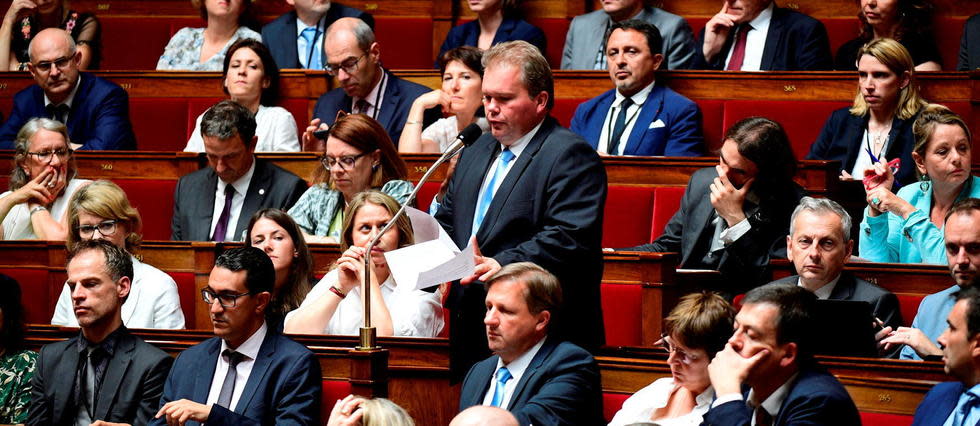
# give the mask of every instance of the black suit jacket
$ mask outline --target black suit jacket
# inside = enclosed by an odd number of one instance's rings
[[[727,293],[736,294],[762,284],[771,258],[786,258],[785,238],[788,233],[790,215],[804,194],[804,190],[794,183],[779,194],[760,194],[759,206],[746,202],[744,213],[751,223],[751,230],[723,249],[718,269],[724,276],[727,287],[721,290]],[[707,254],[715,228],[712,222],[715,211],[710,201],[710,185],[718,175],[715,167],[699,169],[692,176],[682,198],[680,208],[667,224],[662,235],[655,242],[626,249],[631,250],[659,252],[679,252],[681,256],[680,267],[700,269],[702,260]]]
[[[833,63],[827,31],[821,22],[807,15],[787,9],[776,7],[773,11],[759,70],[768,71],[800,71],[833,70]],[[727,55],[734,41],[735,31],[731,30],[722,49],[710,63],[705,58],[703,52],[705,29],[701,29],[695,57],[695,69],[709,69],[720,70],[724,69]]]
[[[303,68],[300,62],[297,47],[297,12],[293,10],[279,17],[262,27],[262,40],[268,47],[275,61],[279,68]],[[320,37],[323,37],[326,30],[332,23],[341,18],[348,17],[359,18],[374,29],[374,20],[372,15],[357,9],[333,2],[330,7],[325,17],[323,25],[320,29]]]
[[[836,160],[841,162],[841,170],[850,173],[853,169],[859,153],[866,148],[867,144],[863,137],[869,118],[868,116],[857,116],[850,114],[848,107],[833,112],[826,122],[817,140],[811,145],[811,149],[806,158],[817,160]],[[916,181],[915,166],[911,156],[915,141],[912,132],[912,128],[915,118],[905,120],[894,117],[886,146],[885,157],[889,160],[897,157],[901,159],[901,166],[895,177],[898,183],[905,185]]]
[[[601,237],[603,212],[607,191],[605,170],[595,150],[579,136],[558,125],[555,119],[548,117],[517,159],[496,192],[476,237],[483,255],[492,257],[502,265],[524,261],[534,262],[556,275],[561,282],[564,299],[563,311],[552,320],[551,335],[568,340],[593,351],[604,343],[604,335],[599,292],[602,273]],[[490,133],[486,133],[471,146],[464,149],[436,217],[459,247],[466,247],[471,236],[473,219],[482,182],[501,149],[500,144]],[[451,330],[454,372],[461,374],[471,365],[489,354],[483,321],[485,292],[482,285],[472,284],[466,287],[454,282],[446,304],[452,311]]]
[[[166,378],[173,361],[166,353],[124,330],[117,340],[115,352],[107,366],[99,394],[93,420],[99,420],[144,425],[156,414]],[[75,413],[68,406],[74,398],[73,391],[79,356],[77,346],[80,336],[63,341],[42,346],[36,372],[32,379],[32,396],[26,425],[74,425]]]
[[[903,325],[903,321],[897,297],[889,291],[856,277],[852,273],[844,271],[828,299],[833,300],[862,301],[870,303],[875,316],[894,329]],[[794,275],[774,281],[774,283],[786,283],[796,285],[800,275]]]
[[[980,13],[969,18],[965,24],[961,40],[957,70],[962,71],[969,71],[980,67]]]
[[[210,166],[179,178],[174,195],[174,209],[172,219],[172,240],[207,241],[211,239],[210,228],[214,211],[215,193],[219,177]],[[241,241],[252,215],[263,208],[274,208],[288,210],[308,188],[304,180],[283,169],[262,159],[255,159],[255,169],[239,216],[234,235],[236,241]]]
[[[520,425],[604,425],[602,410],[600,377],[597,364],[592,356],[586,351],[573,344],[548,338],[533,358],[517,384],[510,400],[505,408],[517,418]],[[492,378],[495,374],[499,357],[494,355],[473,366],[468,372],[461,388],[460,407],[461,411],[471,406],[482,405],[486,393],[495,391]]]

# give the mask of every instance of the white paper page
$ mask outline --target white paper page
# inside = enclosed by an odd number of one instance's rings
[[[448,234],[439,224],[437,220],[427,213],[411,207],[406,207],[406,213],[411,220],[416,244],[433,240],[439,240],[452,249],[453,253],[457,253],[460,251]]]
[[[417,286],[421,272],[427,271],[453,259],[455,253],[440,240],[432,240],[384,253],[390,271],[399,287],[414,289],[426,288]]]
[[[441,284],[441,283],[460,279],[472,275],[475,269],[475,254],[471,239],[471,243],[461,252],[457,254],[450,260],[436,267],[420,273],[418,279],[417,288],[422,289]]]

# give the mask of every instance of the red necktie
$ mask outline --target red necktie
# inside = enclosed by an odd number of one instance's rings
[[[726,70],[734,70],[736,71],[741,70],[744,60],[747,41],[747,33],[753,29],[749,24],[743,24],[738,27],[736,39],[730,59]]]

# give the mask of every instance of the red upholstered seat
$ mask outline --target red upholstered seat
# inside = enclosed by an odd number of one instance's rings
[[[105,70],[150,70],[155,69],[159,58],[172,35],[170,19],[154,19],[143,17],[109,16],[99,16],[99,22],[102,27],[102,35],[103,51],[101,68]]]
[[[798,159],[803,159],[807,154],[811,145],[817,138],[827,119],[834,110],[850,105],[845,102],[810,101],[775,101],[737,100],[725,102],[723,128],[727,129],[743,118],[751,116],[761,116],[769,118],[781,124],[788,134],[794,153]]]
[[[438,192],[442,182],[440,181],[431,181],[424,183],[422,188],[416,196],[415,205],[417,209],[427,212],[433,199]]]
[[[186,135],[180,146],[177,150],[182,150],[193,132],[195,128],[197,118],[215,104],[224,99],[222,98],[186,98],[187,103],[186,118]],[[220,85],[220,83],[216,81],[215,85]]]
[[[390,69],[429,69],[433,68],[434,59],[432,50],[433,42],[432,36],[433,20],[429,18],[409,18],[375,17],[375,33],[382,50],[382,59],[386,67]]]
[[[4,192],[8,190],[9,186],[9,176],[0,176],[0,192]]]
[[[603,392],[603,410],[604,418],[607,423],[610,422],[615,415],[615,413],[619,411],[626,399],[627,399],[632,395],[627,394],[608,392]]]
[[[296,121],[298,135],[301,135],[309,123],[310,119],[308,110],[309,102],[307,99],[280,99],[278,103],[282,107],[289,111],[293,116]]]
[[[723,123],[724,115],[724,102],[717,100],[695,100],[701,111],[702,117],[702,128],[705,145],[705,156],[715,156],[722,145],[724,133]]]
[[[641,319],[641,298],[642,286],[635,284],[621,284],[601,283],[601,300],[606,339],[606,344],[610,346],[642,346],[640,317]]]
[[[936,17],[934,20],[934,27],[936,42],[942,61],[943,70],[947,70],[952,71],[956,70],[958,59],[960,43],[966,18],[960,17]]]
[[[126,192],[130,202],[140,213],[143,223],[142,235],[144,240],[169,240],[171,233],[171,219],[174,205],[173,196],[177,180],[127,179],[117,179],[113,181]]]
[[[666,225],[680,207],[685,187],[657,187],[654,192],[654,200],[650,238],[649,242],[656,240],[663,232]]]
[[[913,416],[892,414],[860,412],[861,423],[865,426],[908,426],[912,424]]]
[[[0,114],[2,114],[4,119],[8,118],[13,108],[13,96],[7,96],[3,97],[0,97]]]
[[[200,294],[196,286],[195,280],[195,276],[193,272],[166,272],[173,278],[177,285],[178,293],[182,311],[185,319],[185,328],[193,328],[195,321],[195,304],[200,301]]]
[[[545,56],[553,69],[559,69],[561,64],[561,59],[567,33],[570,25],[570,20],[563,18],[544,18],[540,19],[530,19],[529,22],[539,28],[545,33],[546,43],[546,49]]]
[[[820,20],[824,25],[828,33],[828,37],[830,42],[831,54],[835,58],[837,51],[841,45],[859,36],[860,32],[860,27],[859,20],[855,17],[847,18],[824,18]],[[857,7],[855,7],[855,14],[857,11]]]
[[[919,294],[896,293],[899,303],[904,326],[911,326],[913,320],[918,311],[919,306],[925,295]]]
[[[0,269],[0,273],[7,275],[16,280],[20,285],[22,297],[21,302],[25,311],[25,321],[29,323],[50,324],[57,298],[60,294],[62,288],[60,284],[55,292],[51,289],[48,282],[48,271],[40,269],[20,268],[12,268],[8,269]]]
[[[130,118],[137,140],[138,149],[142,151],[180,151],[186,145],[188,130],[184,124],[187,120],[187,100],[183,98],[130,98]]]
[[[551,112],[551,115],[558,120],[561,125],[567,128],[570,127],[572,119],[576,110],[580,104],[588,100],[588,98],[565,98],[561,99],[556,99],[554,106]]]
[[[321,424],[326,424],[332,409],[338,400],[341,400],[352,393],[352,389],[350,383],[345,380],[322,380],[321,418]]]
[[[603,232],[602,241],[603,247],[619,248],[639,245],[647,242],[647,238],[650,234],[650,219],[654,206],[654,188],[646,187],[632,187],[609,185],[608,195],[604,211]]]

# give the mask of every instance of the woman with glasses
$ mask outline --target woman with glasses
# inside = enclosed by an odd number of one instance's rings
[[[364,278],[364,257],[370,255],[371,317],[378,336],[436,337],[444,326],[440,290],[432,293],[399,286],[388,267],[384,256],[385,252],[414,244],[414,233],[408,216],[399,218],[393,227],[381,237],[370,253],[365,252],[367,245],[390,220],[400,207],[397,201],[383,192],[371,190],[356,195],[347,206],[340,245],[343,253],[332,270],[311,290],[299,308],[287,315],[284,329],[286,333],[351,335],[357,333],[363,322],[361,288]]]
[[[130,203],[124,191],[114,183],[106,180],[98,180],[79,190],[72,198],[68,208],[69,224],[72,231],[68,236],[66,244],[70,247],[82,240],[101,239],[108,241],[130,253],[136,253],[141,241],[140,229],[142,224],[139,213]],[[186,324],[181,308],[176,284],[172,277],[156,268],[142,262],[132,255],[133,271],[131,290],[122,307],[121,313],[123,324],[130,328],[182,329]],[[73,311],[71,289],[65,284],[58,300],[51,324],[76,327],[78,323]]]
[[[284,317],[289,312],[299,307],[311,288],[312,274],[312,257],[299,227],[285,211],[269,208],[256,212],[250,220],[247,231],[246,244],[263,250],[270,258],[274,266],[276,273],[271,302],[266,310],[266,317],[272,327],[281,331]]]
[[[69,145],[69,138],[66,126],[48,118],[35,118],[28,121],[19,131],[15,139],[14,166],[9,185],[10,190],[0,195],[0,217],[2,224],[0,235],[5,240],[35,239],[61,241],[67,238],[66,208],[70,197],[90,181],[75,178],[76,172]]]
[[[344,223],[344,210],[356,194],[369,189],[379,189],[400,203],[405,201],[413,188],[411,183],[406,181],[407,167],[399,156],[387,132],[377,121],[363,114],[338,114],[337,120],[329,129],[321,164],[314,173],[312,185],[289,211],[289,214],[300,227],[308,243],[337,243]]]
[[[0,70],[8,71],[26,70],[30,60],[28,53],[29,44],[40,31],[49,28],[58,28],[63,29],[70,34],[81,54],[80,70],[93,70],[99,68],[101,48],[101,30],[99,22],[93,14],[80,12],[70,9],[68,0],[13,0],[4,16],[0,30]]]
[[[292,114],[284,108],[275,105],[278,92],[279,70],[268,48],[260,41],[249,39],[237,40],[229,49],[223,64],[223,90],[234,101],[246,107],[254,116],[257,125],[255,133],[258,139],[254,151],[259,152],[271,152],[275,151],[296,152],[300,150],[296,122]],[[194,130],[191,135],[184,150],[190,152],[204,152],[204,143],[200,130],[204,112],[197,117]]]
[[[655,424],[665,426],[701,424],[703,415],[707,412],[714,398],[714,393],[708,373],[708,365],[715,354],[723,349],[731,336],[736,312],[732,306],[719,295],[707,292],[685,295],[664,321],[663,325],[665,332],[662,342],[668,353],[667,361],[671,370],[671,377],[659,379],[628,398],[609,424],[618,426],[636,423]]]
[[[473,46],[485,51],[494,45],[504,42],[518,40],[527,41],[539,49],[543,55],[546,51],[546,39],[542,30],[520,18],[519,4],[520,0],[469,0],[468,5],[472,12],[476,14],[477,19],[452,28],[447,35],[439,53],[439,58],[447,51],[460,46]]]
[[[250,18],[251,0],[190,0],[193,6],[200,9],[201,17],[206,20],[207,26],[203,28],[182,28],[171,38],[159,60],[156,70],[220,71],[228,49],[238,39],[249,39],[261,41],[261,34],[245,26],[244,21]]]

